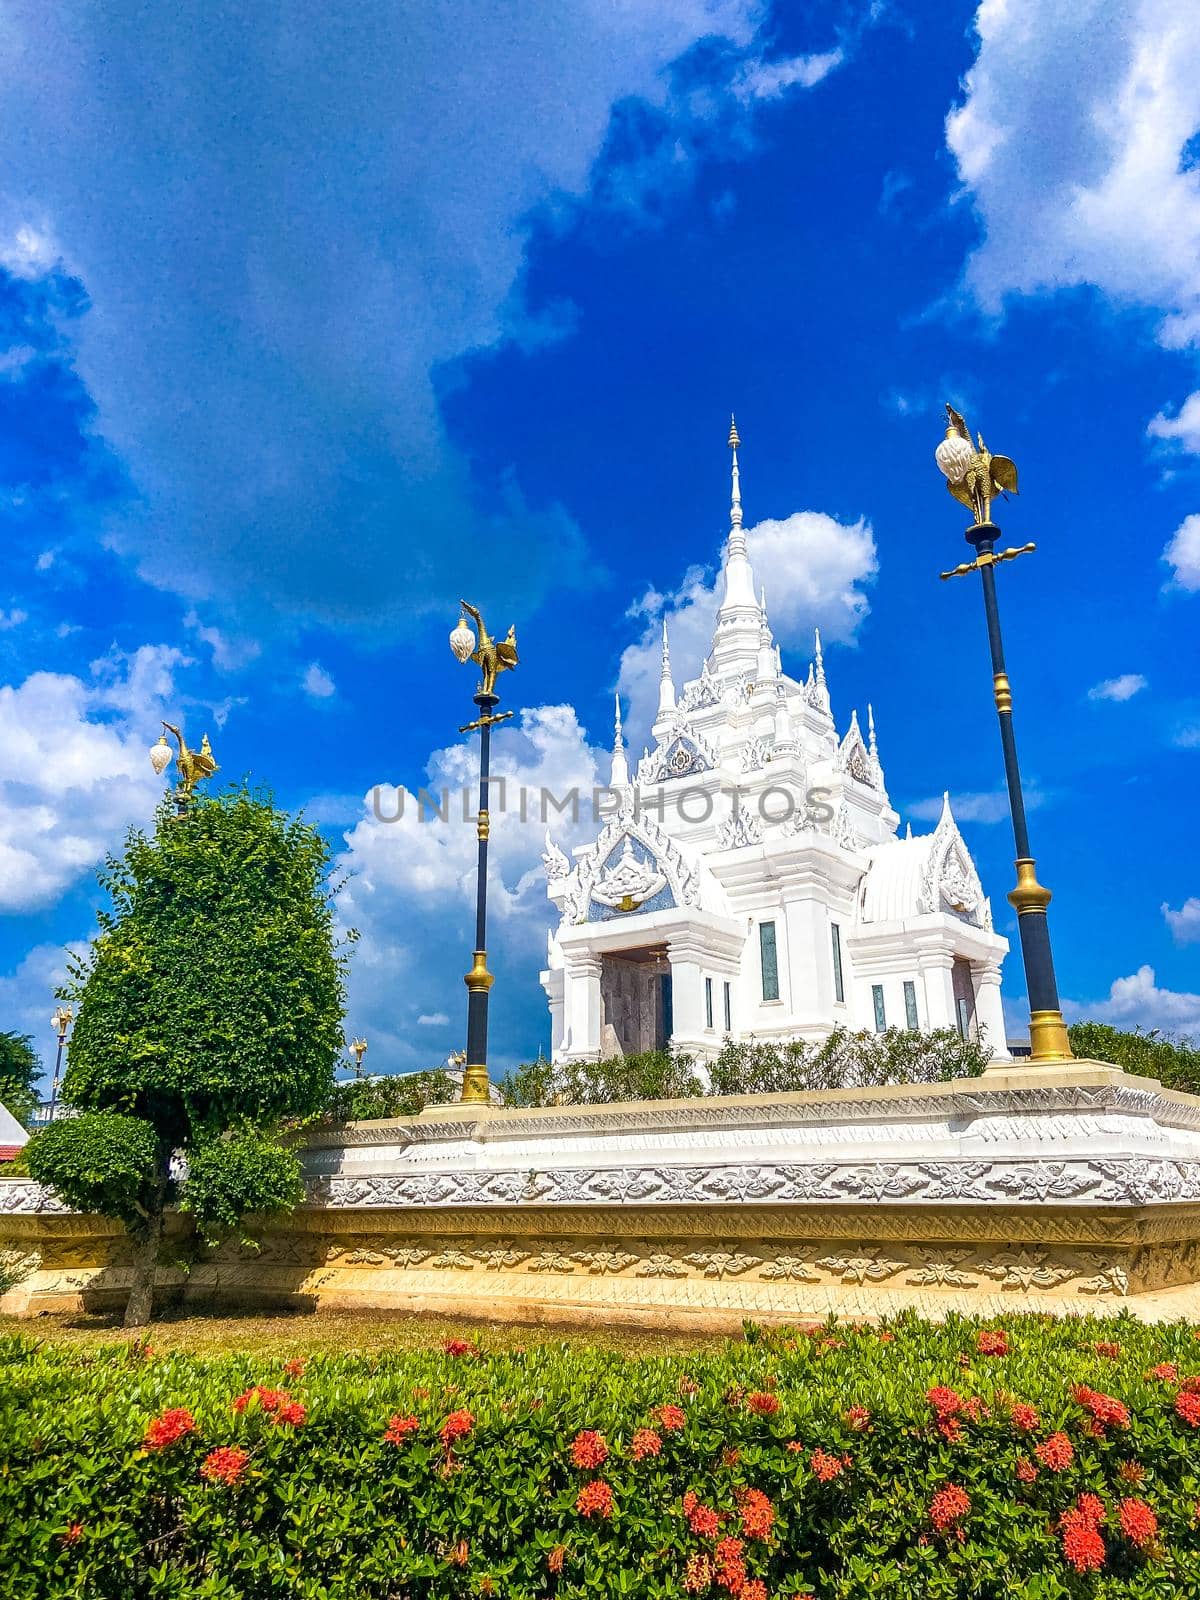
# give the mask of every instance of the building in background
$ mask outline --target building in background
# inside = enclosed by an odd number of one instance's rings
[[[747,553],[734,428],[731,527],[724,555],[722,598],[711,649],[698,675],[676,688],[664,621],[660,694],[651,747],[630,771],[617,703],[609,814],[597,838],[568,858],[547,834],[545,857],[549,896],[560,915],[541,978],[550,1004],[554,1060],[590,1060],[672,1044],[702,1060],[714,1056],[725,1039],[820,1039],[838,1025],[857,1029],[952,1027],[983,1039],[996,1057],[1007,1055],[1000,997],[1000,966],[1009,945],[993,929],[989,903],[947,800],[934,830],[922,836],[898,835],[899,818],[889,802],[870,707],[865,735],[855,711],[842,734],[836,725],[818,636],[805,679],[786,675]]]

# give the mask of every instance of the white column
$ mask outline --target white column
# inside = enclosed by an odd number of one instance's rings
[[[707,1054],[712,1046],[714,1035],[708,1034],[705,1023],[704,988],[703,984],[705,955],[701,946],[686,938],[669,939],[667,950],[672,982],[672,1042],[681,1050],[699,1050]]]
[[[599,1060],[601,1055],[602,1006],[601,989],[601,957],[585,952],[569,952],[564,952],[564,1031],[562,1053],[563,1059],[584,1060]]]
[[[1006,1031],[1000,991],[1001,972],[998,964],[972,964],[972,974],[975,990],[975,1006],[977,1023],[988,1049],[990,1060],[1005,1060],[1010,1058],[1006,1040]]]
[[[942,1028],[957,1028],[957,1023],[953,987],[953,956],[948,950],[922,951],[918,958],[919,971],[924,986],[927,1027],[932,1030]]]
[[[557,1061],[562,1058],[565,1027],[564,1022],[564,1003],[565,991],[564,972],[562,968],[552,968],[541,972],[541,982],[548,999],[551,1023],[551,1060]]]

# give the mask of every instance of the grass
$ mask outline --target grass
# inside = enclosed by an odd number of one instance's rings
[[[43,1314],[33,1318],[0,1317],[0,1335],[17,1334],[51,1344],[86,1347],[144,1340],[157,1352],[182,1351],[203,1356],[239,1352],[269,1352],[280,1357],[362,1351],[374,1353],[438,1348],[447,1338],[468,1338],[488,1351],[545,1346],[618,1351],[631,1357],[664,1356],[720,1347],[728,1341],[725,1335],[659,1332],[632,1328],[580,1328],[358,1311],[309,1313],[249,1311],[243,1314],[166,1311],[144,1330],[125,1330],[116,1315]]]

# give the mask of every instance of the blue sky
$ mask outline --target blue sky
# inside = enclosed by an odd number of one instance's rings
[[[44,1035],[64,952],[94,928],[95,866],[158,793],[145,756],[163,714],[211,736],[225,775],[259,780],[326,827],[347,878],[339,913],[358,929],[348,1026],[369,1036],[377,1070],[429,1065],[462,1041],[474,829],[375,821],[372,786],[462,781],[474,757],[456,735],[473,687],[444,644],[462,592],[519,634],[523,664],[504,686],[524,715],[496,740],[511,775],[558,787],[606,778],[614,688],[640,748],[661,616],[670,618],[678,674],[698,671],[728,504],[727,413],[738,412],[746,517],[786,665],[802,673],[819,623],[839,727],[872,701],[892,803],[920,830],[949,790],[1005,933],[1011,856],[978,587],[935,576],[969,554],[932,458],[947,397],[1019,464],[1023,494],[1003,511],[1005,536],[1040,547],[1000,577],[1035,851],[1048,885],[1060,987],[1072,1014],[1200,1031],[1200,24],[1168,0],[1133,3],[770,6],[762,0],[607,0],[402,8],[373,1],[230,8],[0,3],[6,94],[0,130],[0,1023]],[[493,1059],[528,1057],[549,1036],[538,977],[549,919],[538,859],[542,829],[506,816],[493,829]],[[1016,1016],[1024,986],[1014,953],[1004,990]]]

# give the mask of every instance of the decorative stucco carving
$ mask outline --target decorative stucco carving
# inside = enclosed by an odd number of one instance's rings
[[[608,821],[594,844],[581,854],[568,877],[563,916],[564,922],[577,924],[587,921],[592,903],[615,910],[636,910],[660,896],[667,896],[678,906],[698,905],[700,896],[698,877],[670,836],[646,815],[635,817],[630,809],[624,809]]]
[[[716,832],[717,849],[736,849],[758,844],[762,842],[762,825],[760,820],[738,806],[730,815],[718,825]]]

